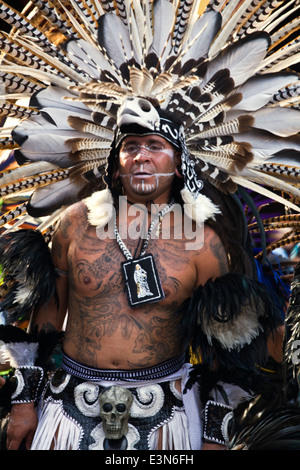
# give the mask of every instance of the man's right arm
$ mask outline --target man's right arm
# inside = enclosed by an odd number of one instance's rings
[[[52,298],[36,312],[32,313],[29,325],[28,331],[32,332],[37,329],[46,333],[60,332],[62,329],[67,310],[68,296],[68,277],[67,254],[68,245],[69,241],[65,231],[65,221],[62,221],[59,227],[53,237],[51,254],[54,265],[57,269],[58,273],[56,284],[56,296]],[[34,401],[29,401],[24,403],[14,403],[11,410],[7,431],[7,443],[6,441],[7,450],[18,450],[24,440],[25,449],[30,449],[38,421]]]
[[[68,299],[68,250],[70,239],[68,232],[68,228],[71,224],[67,214],[59,223],[58,227],[53,236],[51,252],[52,261],[57,271],[56,288],[56,295],[36,312],[32,314],[29,326],[29,332],[33,331],[37,328],[46,332],[61,331],[64,321],[67,309]]]

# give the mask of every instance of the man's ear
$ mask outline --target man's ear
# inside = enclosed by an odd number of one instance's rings
[[[183,178],[181,171],[181,152],[176,152],[175,155],[175,175],[180,178]]]
[[[118,169],[114,172],[113,177],[113,179],[118,179],[120,175],[119,169]]]

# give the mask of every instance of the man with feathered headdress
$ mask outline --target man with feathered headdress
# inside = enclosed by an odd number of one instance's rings
[[[298,169],[287,149],[297,152],[298,110],[284,108],[285,128],[279,127],[275,102],[284,100],[285,93],[297,93],[297,74],[291,73],[265,75],[272,49],[268,32],[247,33],[248,2],[210,2],[207,11],[199,18],[199,2],[179,1],[88,2],[88,6],[52,9],[38,0],[32,0],[46,20],[57,27],[64,39],[63,48],[55,45],[32,22],[8,7],[3,7],[3,18],[14,18],[22,37],[11,38],[3,45],[9,57],[18,57],[18,65],[6,64],[2,68],[8,88],[24,86],[31,96],[29,109],[7,103],[2,110],[26,118],[12,132],[16,159],[21,168],[3,178],[2,192],[33,190],[25,209],[33,218],[50,217],[38,224],[38,230],[4,232],[0,245],[3,268],[2,307],[8,310],[10,324],[32,313],[27,335],[8,329],[1,331],[6,356],[14,369],[11,418],[8,430],[8,448],[17,449],[23,439],[31,449],[201,449],[226,446],[235,407],[254,393],[261,376],[258,368],[267,359],[266,340],[283,318],[264,286],[257,279],[245,218],[236,192],[240,185],[258,190],[297,211],[294,202],[262,187],[266,184],[298,197]],[[44,375],[48,348],[64,327],[62,361],[50,380]],[[112,382],[132,394],[131,407],[114,399],[100,405],[99,398]],[[103,412],[109,417],[108,429],[126,429],[126,434],[113,439],[105,431]],[[148,287],[140,297],[135,272],[142,271]],[[52,235],[51,254],[42,236]],[[266,145],[267,133],[273,133],[272,145]],[[198,245],[191,243],[190,232],[197,235]],[[27,38],[34,30],[36,40],[29,44]],[[96,31],[91,19],[100,16]],[[5,217],[15,218],[22,207]],[[120,425],[126,411],[127,426]],[[282,172],[287,181],[273,176]],[[273,21],[278,5],[272,5]],[[256,17],[256,6],[248,7]],[[12,68],[18,78],[11,79]],[[34,407],[39,403],[39,418]]]
[[[239,252],[230,254],[214,229],[201,218],[193,220],[194,232],[202,235],[193,245],[185,230],[186,213],[193,213],[193,197],[198,207],[196,214],[206,214],[205,219],[214,219],[220,211],[207,196],[199,193],[200,183],[184,147],[184,137],[181,126],[160,113],[146,100],[134,99],[124,103],[119,113],[118,126],[109,159],[106,179],[109,189],[94,192],[92,196],[69,207],[62,218],[52,240],[52,260],[58,277],[56,283],[57,297],[34,313],[29,330],[60,331],[68,312],[61,366],[55,373],[43,396],[38,428],[31,449],[104,449],[108,448],[147,449],[201,449],[203,436],[208,442],[204,447],[224,446],[229,435],[222,429],[232,416],[232,410],[241,400],[250,397],[251,389],[241,388],[238,380],[228,385],[212,387],[202,405],[197,385],[185,389],[191,367],[186,362],[191,340],[195,352],[201,350],[202,362],[212,368],[214,360],[230,371],[234,367],[245,373],[256,368],[254,360],[261,351],[260,343],[276,325],[276,315],[267,303],[266,292],[249,277],[242,278],[243,290],[237,275],[229,273],[238,253],[241,274],[253,267],[248,258],[246,239]],[[113,443],[106,437],[101,422],[97,397],[112,382],[131,391],[133,398],[127,434]],[[31,438],[32,430],[26,435],[17,416],[36,426],[34,403],[21,403],[28,400],[26,380],[36,385],[36,394],[42,380],[41,368],[32,367],[33,376],[19,366],[16,371],[19,384],[13,395],[12,419],[8,432],[8,448],[17,448],[21,438]],[[146,275],[147,287],[140,297],[136,272]],[[235,216],[243,220],[240,209],[231,201]],[[137,211],[142,213],[143,228],[138,229]],[[192,204],[183,202],[185,192],[190,194]],[[239,291],[238,298],[230,305],[230,295]],[[182,237],[176,238],[177,223],[181,229]],[[252,352],[253,356],[250,361],[245,358]],[[222,388],[225,399],[217,390]],[[205,416],[202,431],[202,412]],[[117,406],[110,402],[107,407]]]

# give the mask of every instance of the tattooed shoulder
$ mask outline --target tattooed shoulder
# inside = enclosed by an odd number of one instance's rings
[[[62,217],[58,223],[57,231],[63,239],[68,239],[71,233],[73,233],[86,225],[87,218],[86,214],[87,214],[85,205],[81,203],[76,203],[68,208],[64,213]]]
[[[55,263],[59,263],[64,262],[65,265],[67,265],[66,256],[68,248],[74,237],[78,237],[80,231],[85,225],[86,215],[83,208],[83,204],[77,204],[72,206],[66,210],[61,218],[57,223],[52,239],[52,256]],[[65,269],[62,266],[61,269]]]
[[[213,256],[217,259],[219,265],[220,273],[225,274],[228,270],[228,257],[224,245],[218,235],[211,229],[206,230],[204,249],[210,251]]]

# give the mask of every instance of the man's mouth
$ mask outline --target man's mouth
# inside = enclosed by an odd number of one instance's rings
[[[153,174],[152,173],[137,171],[138,172],[134,172],[133,175],[134,177],[143,178],[148,178],[153,176]]]

